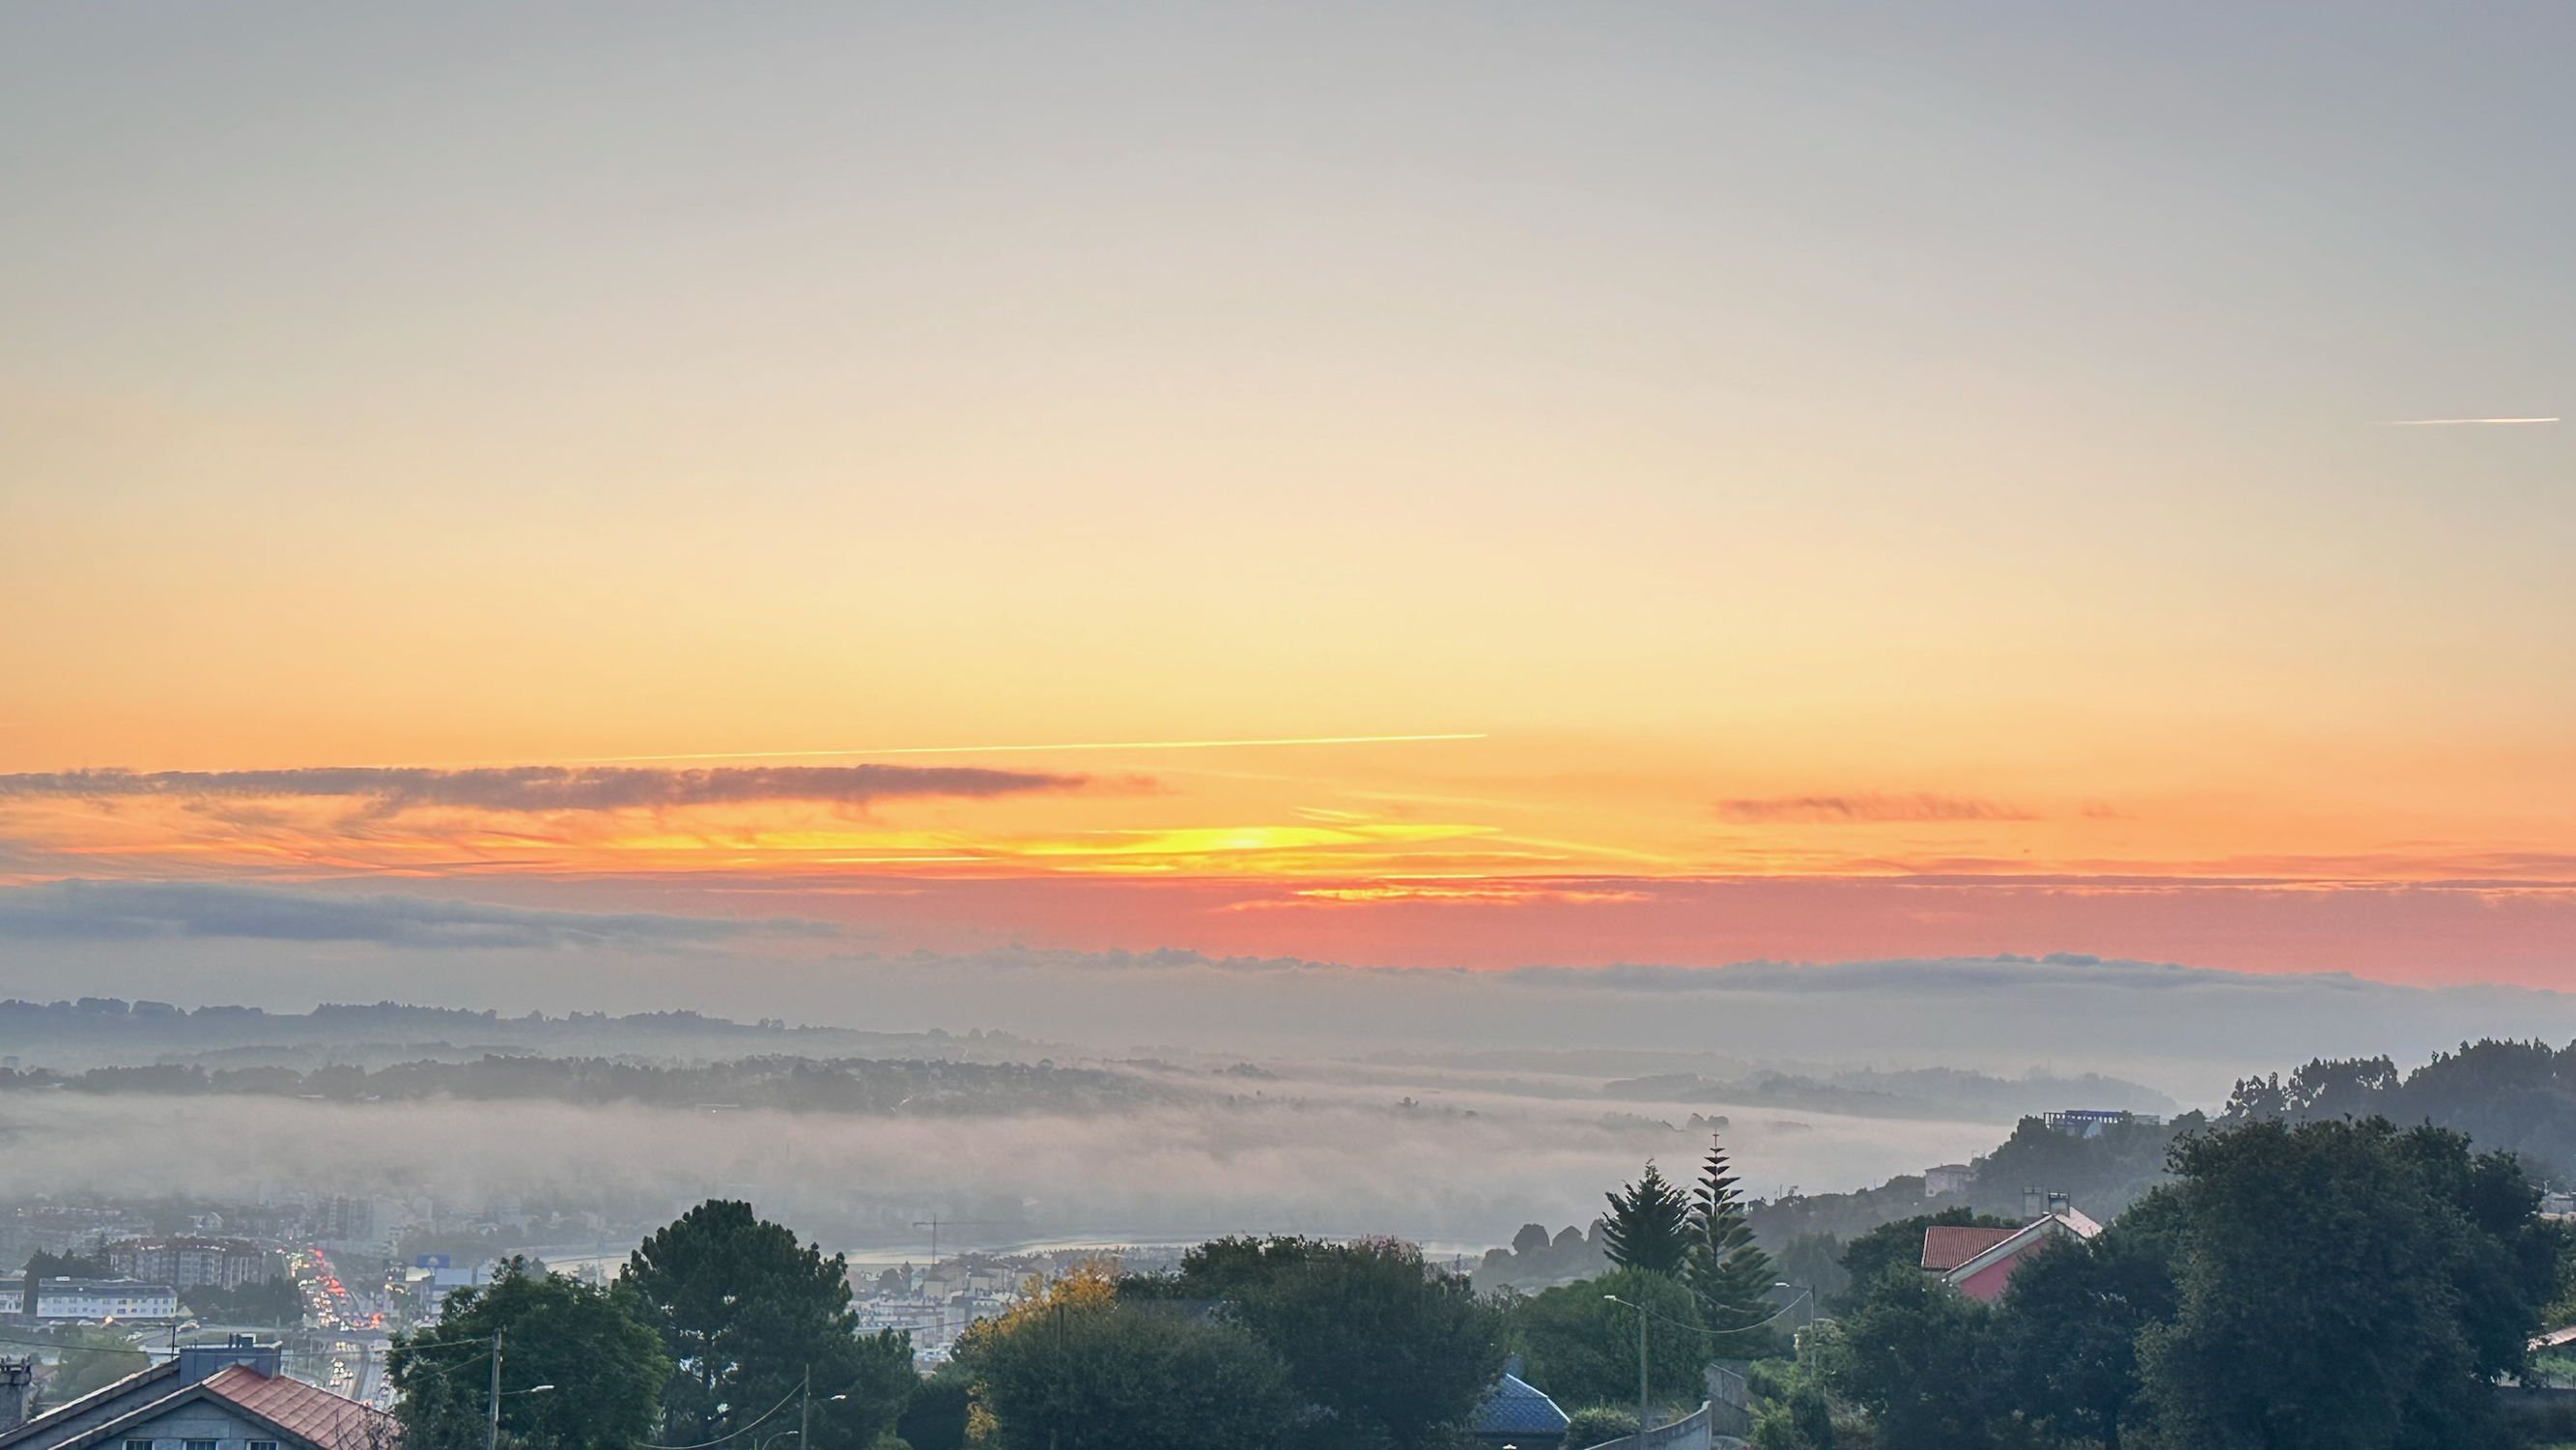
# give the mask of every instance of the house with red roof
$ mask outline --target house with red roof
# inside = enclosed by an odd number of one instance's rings
[[[2050,1211],[2014,1228],[1933,1225],[1926,1228],[1920,1263],[1923,1269],[1936,1274],[1971,1298],[1990,1303],[2002,1294],[2013,1272],[2033,1254],[2065,1239],[2088,1240],[2102,1231],[2100,1225],[2058,1198],[2051,1201]]]
[[[0,1450],[350,1450],[395,1450],[396,1422],[378,1410],[281,1374],[281,1349],[239,1337],[224,1345],[182,1346],[174,1358],[0,1431]]]

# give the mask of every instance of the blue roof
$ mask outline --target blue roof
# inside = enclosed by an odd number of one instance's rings
[[[1549,1396],[1510,1373],[1504,1373],[1470,1421],[1468,1429],[1475,1434],[1504,1434],[1527,1433],[1545,1435],[1562,1434],[1571,1421]]]

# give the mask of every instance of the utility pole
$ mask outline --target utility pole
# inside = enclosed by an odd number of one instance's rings
[[[1051,1316],[1057,1373],[1061,1378],[1065,1351],[1065,1327],[1066,1305],[1060,1301],[1052,1306]],[[1051,1425],[1049,1433],[1048,1450],[1058,1450],[1058,1427]]]
[[[499,1450],[502,1365],[502,1335],[496,1329],[493,1339],[488,1418],[487,1450]]]
[[[797,1450],[810,1450],[811,1362],[804,1367],[800,1400],[800,1417]]]
[[[1648,1419],[1649,1386],[1647,1328],[1646,1314],[1643,1304],[1636,1305],[1638,1314],[1639,1402],[1636,1441],[1637,1450],[1644,1450]]]

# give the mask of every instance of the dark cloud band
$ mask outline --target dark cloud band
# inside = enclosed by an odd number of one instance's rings
[[[637,913],[599,913],[535,909],[399,895],[347,896],[210,883],[73,882],[0,891],[0,941],[132,941],[162,938],[222,938],[315,943],[358,942],[405,948],[541,949],[575,947],[670,949],[705,946],[755,935],[829,935],[832,927],[800,920],[744,920]]]
[[[206,772],[94,770],[0,775],[0,799],[54,798],[88,800],[163,798],[176,800],[312,798],[357,799],[389,812],[434,805],[522,812],[615,810],[790,800],[859,804],[900,797],[986,797],[1075,789],[1087,783],[1083,776],[1026,771],[863,764],[855,766],[664,768],[531,766],[458,769],[350,767]]]

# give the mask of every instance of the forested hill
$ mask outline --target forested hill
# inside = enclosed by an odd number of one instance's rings
[[[32,1055],[65,1069],[194,1058],[216,1068],[237,1061],[366,1061],[383,1065],[426,1055],[457,1056],[490,1051],[566,1057],[627,1056],[730,1058],[783,1054],[817,1058],[929,1058],[977,1061],[1034,1061],[1059,1049],[997,1032],[897,1032],[739,1021],[687,1011],[503,1015],[499,1013],[394,1003],[322,1004],[308,1013],[269,1012],[256,1007],[210,1005],[187,1009],[163,1002],[86,997],[75,1001],[0,1000],[0,1054]]]
[[[2195,1111],[2168,1123],[2116,1123],[2085,1139],[2053,1131],[2037,1118],[2024,1118],[2004,1144],[1972,1161],[1975,1179],[1965,1194],[1930,1204],[2019,1219],[2026,1189],[2066,1192],[2085,1213],[2105,1222],[2166,1179],[2167,1156],[2175,1138],[2217,1124],[2272,1118],[2294,1120],[2384,1117],[2403,1127],[2427,1122],[2465,1134],[2476,1151],[2502,1150],[2517,1154],[2533,1181],[2561,1188],[2576,1182],[2576,1044],[2555,1051],[2543,1043],[2484,1040],[2438,1056],[2410,1073],[2400,1073],[2388,1057],[2312,1062],[2283,1079],[2276,1074],[2239,1081],[2224,1112],[2215,1121]],[[1751,1205],[1750,1220],[1766,1248],[1808,1262],[1826,1251],[1819,1247],[1925,1211],[1924,1179],[1905,1175],[1863,1192],[1793,1197]]]
[[[2508,1149],[2520,1155],[2533,1178],[2564,1184],[2576,1177],[2576,1042],[2555,1051],[2544,1043],[2486,1040],[2441,1055],[2403,1075],[2388,1057],[2312,1061],[2283,1080],[2276,1074],[2237,1082],[2223,1120],[2276,1117],[2294,1120],[2383,1117],[2404,1126],[2427,1122],[2467,1134],[2480,1149]]]
[[[307,1072],[272,1065],[210,1071],[198,1066],[104,1067],[67,1075],[43,1070],[0,1070],[0,1090],[183,1095],[229,1094],[352,1102],[455,1100],[541,1100],[586,1104],[629,1103],[678,1108],[775,1108],[789,1111],[876,1114],[961,1114],[1039,1111],[1092,1112],[1134,1107],[1170,1096],[1170,1090],[1136,1076],[1103,1070],[1035,1064],[769,1056],[701,1066],[648,1066],[608,1060],[490,1055],[471,1062],[416,1061],[375,1069],[336,1065]]]

